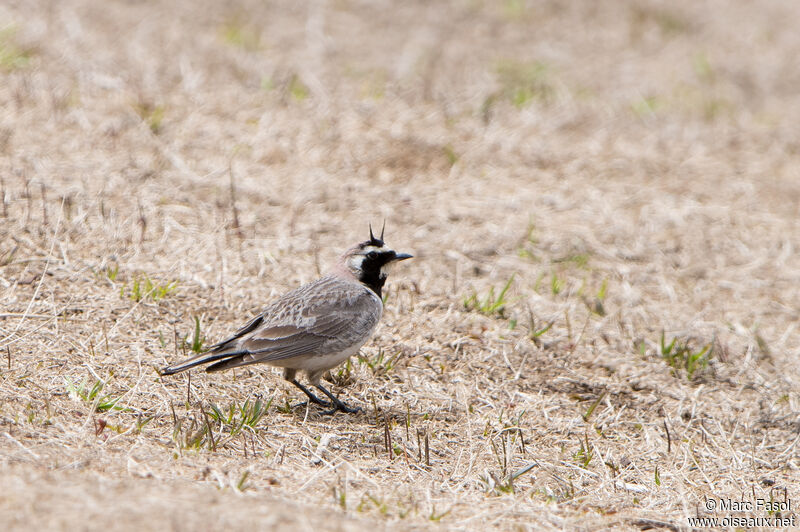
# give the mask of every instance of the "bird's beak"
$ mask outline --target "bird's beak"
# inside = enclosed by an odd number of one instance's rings
[[[408,259],[413,258],[413,255],[404,253],[397,253],[394,259],[396,261],[400,261]]]

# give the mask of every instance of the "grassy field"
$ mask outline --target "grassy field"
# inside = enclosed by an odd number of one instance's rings
[[[688,517],[732,515],[707,508],[708,500],[795,500],[800,480],[800,90],[800,5],[796,2],[506,1],[175,1],[13,0],[0,4],[0,519],[7,530],[78,529],[265,530],[689,529]],[[292,407],[303,399],[273,368],[253,366],[211,376],[202,372],[160,378],[157,370],[227,336],[282,292],[316,278],[344,250],[386,219],[386,243],[416,256],[390,276],[383,322],[361,353],[326,379],[346,402],[364,407],[364,414],[321,416],[318,408]],[[755,510],[738,516],[777,517]]]

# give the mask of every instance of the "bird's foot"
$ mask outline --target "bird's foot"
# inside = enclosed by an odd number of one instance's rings
[[[321,412],[321,415],[331,415],[338,411],[341,411],[347,413],[358,413],[364,411],[359,407],[350,407],[342,402],[340,406],[338,405],[331,409]]]
[[[308,407],[309,403],[313,404],[317,404],[324,407],[331,407],[331,403],[329,401],[319,400],[319,402],[313,401],[304,401],[291,406],[292,409],[299,408],[303,408]]]
[[[308,396],[309,400],[294,406],[305,406],[310,402],[330,409],[321,413],[324,415],[329,415],[339,411],[347,413],[357,413],[362,411],[361,407],[350,407],[343,402],[321,385],[318,384],[314,385],[328,397],[330,401],[323,400],[319,398],[305,386],[300,383],[295,379],[289,381],[302,391]]]
[[[329,415],[334,413],[338,410],[347,413],[357,413],[363,410],[359,407],[350,407],[343,402],[325,388],[318,384],[315,386],[320,389],[323,393],[329,397],[334,406],[335,407],[331,409],[322,413],[324,415]]]
[[[307,388],[296,380],[294,379],[289,381],[296,386],[308,396],[310,402],[320,405],[324,407],[331,407],[331,402],[323,400],[319,398],[312,392]],[[302,406],[306,405],[309,401],[306,401],[295,406]]]

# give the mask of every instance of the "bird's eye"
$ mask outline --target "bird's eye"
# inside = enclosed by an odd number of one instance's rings
[[[373,251],[370,251],[366,256],[368,259],[373,260],[377,259],[378,255],[377,252]]]

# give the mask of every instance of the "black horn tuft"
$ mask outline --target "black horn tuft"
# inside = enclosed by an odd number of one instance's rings
[[[370,222],[369,228],[370,230],[370,236],[369,245],[377,246],[378,247],[382,247],[384,243],[383,242],[383,230],[382,228],[381,237],[379,238],[375,238]],[[384,229],[385,227],[385,221],[384,223]]]

